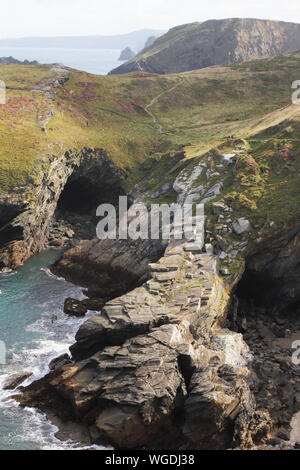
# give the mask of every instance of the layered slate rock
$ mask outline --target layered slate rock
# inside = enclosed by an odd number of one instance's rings
[[[74,363],[57,369],[42,379],[30,385],[18,399],[22,405],[36,406],[46,411],[71,419],[83,421],[91,431],[94,442],[111,444],[121,448],[158,447],[178,448],[183,445],[189,448],[221,448],[233,442],[235,421],[243,409],[244,423],[253,415],[253,402],[249,387],[249,371],[246,366],[251,362],[251,355],[241,335],[222,328],[228,302],[226,290],[218,274],[217,258],[207,254],[194,254],[185,243],[167,249],[164,257],[149,266],[150,278],[144,285],[125,295],[107,303],[101,314],[86,321],[78,331],[75,344],[71,348]]]
[[[75,248],[67,251],[57,263],[51,268],[53,273],[83,287],[87,287],[90,296],[103,298],[107,300],[120,296],[146,281],[148,277],[148,264],[156,261],[163,255],[167,242],[160,240],[132,240],[95,239],[81,241]]]

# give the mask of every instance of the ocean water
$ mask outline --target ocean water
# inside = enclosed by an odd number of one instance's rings
[[[0,339],[3,350],[4,343],[6,350],[6,365],[0,353],[0,450],[78,449],[79,445],[75,442],[60,442],[55,436],[57,428],[48,422],[44,414],[34,409],[20,408],[15,401],[6,399],[14,392],[3,391],[2,386],[7,377],[15,373],[24,371],[33,372],[33,376],[21,385],[26,385],[42,376],[49,371],[48,366],[50,360],[68,351],[69,346],[74,342],[74,337],[81,323],[94,314],[90,311],[85,319],[79,319],[67,316],[63,312],[63,305],[66,297],[84,298],[82,289],[52,275],[47,268],[61,255],[58,250],[50,249],[34,257],[17,270],[10,273],[0,274]],[[52,322],[53,315],[57,315],[57,321]]]
[[[12,56],[17,59],[22,61],[27,59],[31,61],[36,60],[42,64],[61,63],[72,68],[99,75],[106,75],[108,72],[117,67],[123,62],[118,61],[121,51],[114,49],[91,49],[47,48],[32,48],[10,47],[0,47],[0,57],[7,57]]]

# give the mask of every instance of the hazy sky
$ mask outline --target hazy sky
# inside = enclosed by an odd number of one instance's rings
[[[4,38],[13,37],[36,36],[76,35],[113,34],[124,33],[144,28],[167,29],[173,26],[194,21],[202,21],[214,18],[246,17],[255,18],[265,18],[289,21],[300,22],[300,15],[299,0],[226,0],[103,0],[0,0],[1,9],[0,14],[1,22],[0,37]]]

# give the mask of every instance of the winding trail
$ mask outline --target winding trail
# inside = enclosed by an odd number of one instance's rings
[[[145,112],[151,117],[155,125],[158,124],[159,127],[158,128],[159,133],[162,134],[163,130],[163,126],[160,124],[159,123],[158,118],[152,112],[150,109],[155,103],[157,103],[160,98],[164,95],[174,90],[175,89],[182,83],[183,79],[184,78],[179,78],[180,81],[170,88],[171,89],[166,90],[155,97],[152,100],[146,107],[144,107]]]
[[[35,85],[34,89],[31,89],[32,93],[39,93],[43,95],[50,100],[50,106],[45,116],[41,115],[41,107],[37,111],[37,115],[36,120],[42,131],[43,131],[47,134],[46,126],[54,115],[54,108],[55,110],[54,101],[55,94],[54,89],[60,85],[64,85],[68,81],[70,77],[70,71],[66,67],[62,66],[54,66],[49,70],[55,73],[54,77],[47,78],[43,80]]]

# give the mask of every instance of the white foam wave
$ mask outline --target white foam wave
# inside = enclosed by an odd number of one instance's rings
[[[65,281],[66,280],[62,277],[59,277],[53,274],[49,268],[41,268],[41,272],[42,271],[49,277],[53,279],[61,281]]]
[[[51,301],[43,303],[41,317],[30,325],[25,329],[40,337],[28,343],[15,344],[12,349],[8,351],[8,364],[0,367],[0,411],[7,417],[9,422],[18,423],[18,430],[8,437],[15,447],[45,449],[49,450],[86,449],[81,445],[72,441],[62,442],[54,436],[58,429],[49,422],[44,414],[35,409],[25,408],[20,408],[17,403],[8,397],[19,392],[3,391],[3,384],[11,375],[25,371],[34,373],[21,385],[25,386],[42,377],[49,372],[49,364],[51,360],[62,354],[69,353],[69,347],[74,341],[74,337],[80,325],[95,313],[90,311],[85,318],[70,317],[64,314],[61,307],[57,307],[57,299],[51,303]],[[67,288],[62,290],[61,304],[67,295],[72,295],[77,298],[84,298],[81,289],[66,283]],[[100,446],[92,446],[96,449],[104,449]],[[53,322],[53,314],[56,318]],[[46,274],[52,277],[51,273]]]

